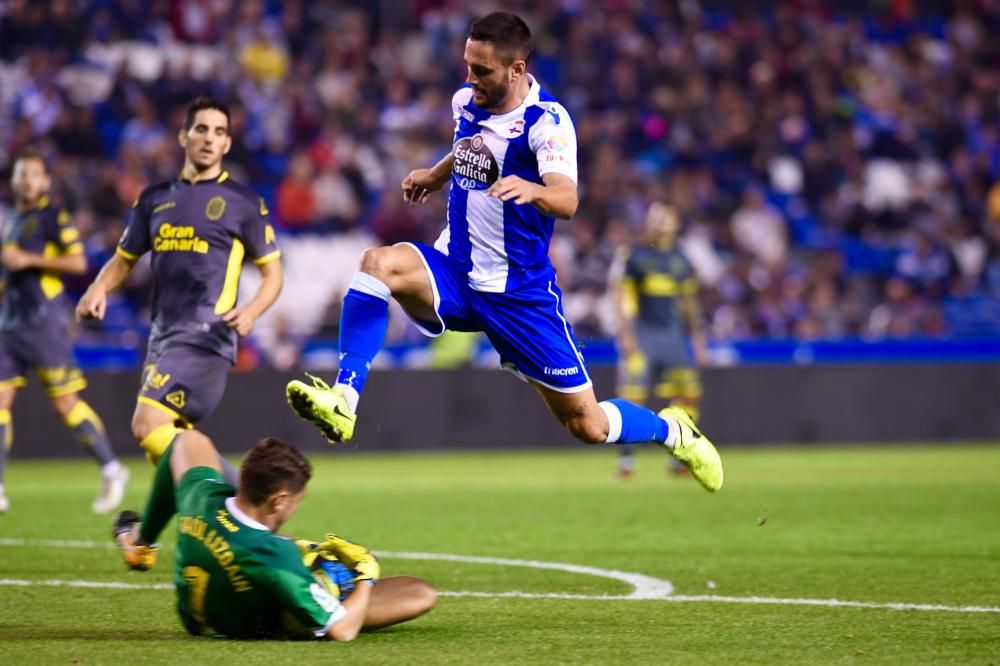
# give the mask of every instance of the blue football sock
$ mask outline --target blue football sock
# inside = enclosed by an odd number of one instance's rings
[[[668,423],[651,410],[634,404],[622,399],[612,399],[598,403],[600,408],[605,412],[609,421],[609,429],[608,442],[633,443],[653,442],[662,443],[666,441],[668,433]]]
[[[340,322],[340,367],[336,383],[349,387],[359,394],[362,390],[373,360],[382,347],[387,330],[388,320],[388,302],[391,292],[385,284],[373,276],[360,272],[354,276],[344,299]]]

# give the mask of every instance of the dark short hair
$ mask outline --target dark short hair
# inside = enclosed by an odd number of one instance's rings
[[[20,161],[29,160],[34,160],[39,162],[43,167],[43,169],[48,176],[49,172],[48,164],[44,156],[40,151],[33,148],[26,148],[18,153],[11,163],[12,166]]]
[[[471,25],[468,38],[475,41],[486,42],[492,44],[497,54],[506,65],[517,59],[528,60],[532,49],[531,32],[526,23],[517,15],[507,12],[493,12],[476,21]]]
[[[215,98],[206,96],[202,96],[195,99],[187,106],[185,114],[184,127],[185,131],[190,130],[194,123],[196,114],[200,111],[208,109],[212,109],[217,110],[225,115],[227,123],[227,133],[231,123],[229,106],[227,104]]]
[[[308,460],[293,446],[277,438],[269,437],[261,440],[250,450],[244,459],[240,472],[240,493],[255,505],[260,505],[276,492],[286,490],[293,493],[302,491],[312,476],[312,467]]]

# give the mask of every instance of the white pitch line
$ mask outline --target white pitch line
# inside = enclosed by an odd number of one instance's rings
[[[93,549],[98,548],[115,548],[115,544],[109,540],[108,542],[99,542],[84,540],[43,540],[8,538],[0,538],[0,546],[24,547],[28,546]]]
[[[671,582],[640,574],[573,564],[514,559],[432,553],[406,552],[381,552],[377,554],[390,558],[422,560],[432,560],[491,565],[524,567],[562,571],[570,573],[606,578],[624,582],[632,586],[633,590],[630,594],[616,597],[624,599],[658,599],[673,595],[674,588]]]
[[[175,587],[171,584],[166,583],[156,584],[140,584],[115,581],[55,580],[57,579],[37,580],[11,579],[0,579],[0,586],[11,586],[26,587],[35,586],[58,587],[113,589],[140,590],[169,590]]]
[[[641,599],[628,595],[590,595],[557,593],[497,592],[453,591],[439,591],[439,596],[450,597],[544,599],[610,601],[634,601],[639,600],[690,603],[724,603],[826,607],[844,607],[904,611],[928,611],[970,613],[1000,613],[1000,607],[968,606],[949,606],[930,604],[862,602],[831,599],[811,599],[752,597],[736,597],[705,595],[699,596],[675,596]],[[28,587],[35,586],[111,589],[140,590],[173,590],[173,585],[165,583],[155,584],[141,584],[112,581],[0,579],[0,586]]]
[[[647,600],[683,603],[723,603],[828,607],[971,613],[1000,613],[1000,607],[988,606],[958,606],[897,602],[872,602],[829,599],[718,596],[714,595],[674,595],[671,582],[639,574],[573,564],[438,553],[400,552],[383,551],[378,554],[385,558],[444,561],[505,566],[517,566],[562,571],[619,580],[633,586],[633,592],[627,595],[592,595],[559,593],[440,591],[440,596],[455,597],[546,599],[561,599],[607,601],[626,601]],[[38,586],[144,590],[173,590],[172,584],[144,584],[109,581],[0,579],[0,586]],[[43,546],[81,548],[114,548],[113,544],[103,542],[68,540],[40,540],[0,538],[0,546]]]

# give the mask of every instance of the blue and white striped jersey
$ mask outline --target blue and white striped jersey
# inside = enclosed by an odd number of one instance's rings
[[[448,205],[448,225],[433,247],[445,254],[467,274],[471,288],[484,292],[504,292],[516,289],[549,270],[548,249],[555,221],[531,205],[519,205],[486,195],[486,190],[500,178],[513,175],[541,185],[544,173],[561,173],[577,182],[577,143],[573,123],[567,111],[529,75],[530,92],[521,105],[506,114],[494,115],[472,104],[472,87],[463,87],[453,97],[453,114],[456,124],[453,146],[453,169]]]

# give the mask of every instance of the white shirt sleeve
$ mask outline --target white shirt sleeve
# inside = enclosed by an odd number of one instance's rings
[[[529,144],[536,157],[540,177],[550,173],[560,173],[570,178],[575,184],[578,180],[577,153],[577,140],[573,123],[567,111],[559,103],[542,103],[543,115],[529,130]]]
[[[452,100],[452,106],[453,118],[456,123],[456,128],[462,113],[463,107],[467,105],[471,100],[473,91],[471,87],[465,87],[461,88],[454,93]]]

